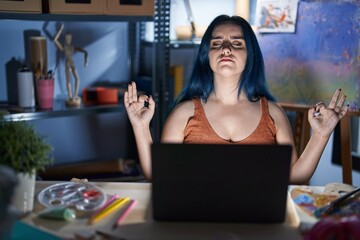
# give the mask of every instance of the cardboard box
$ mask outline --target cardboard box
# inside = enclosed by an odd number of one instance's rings
[[[155,6],[154,4],[154,0],[107,0],[106,13],[108,15],[114,15],[135,16],[153,16],[154,14],[154,10]]]
[[[49,9],[49,13],[60,14],[104,14],[105,12],[106,5],[106,1],[104,0],[48,0]]]
[[[41,0],[0,0],[0,12],[10,12],[29,13],[42,13]]]

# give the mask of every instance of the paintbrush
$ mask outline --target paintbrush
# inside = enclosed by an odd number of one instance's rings
[[[317,218],[328,216],[334,213],[341,205],[343,203],[351,197],[357,193],[360,192],[360,186],[352,191],[336,199],[328,204],[328,205],[321,208],[315,211],[314,214]]]

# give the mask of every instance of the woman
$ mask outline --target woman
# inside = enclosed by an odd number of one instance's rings
[[[308,117],[312,130],[312,135],[305,149],[299,158],[295,149],[291,126],[284,111],[274,100],[267,88],[265,80],[263,57],[255,35],[250,25],[242,17],[221,15],[213,20],[204,34],[189,82],[177,99],[177,105],[169,115],[164,125],[161,142],[188,143],[258,144],[289,144],[293,146],[290,179],[291,184],[304,184],[311,178],[332,132],[340,119],[346,114],[349,106],[344,106],[345,96],[340,97],[340,88],[336,92],[327,108],[324,103],[319,103],[309,109]],[[152,142],[149,126],[155,110],[155,103],[152,97],[142,95],[138,97],[134,81],[128,88],[124,95],[124,103],[135,135],[140,161],[145,177],[151,180],[151,157],[150,146]]]

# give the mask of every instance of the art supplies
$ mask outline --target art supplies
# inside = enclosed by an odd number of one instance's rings
[[[101,211],[96,215],[90,218],[89,221],[90,224],[94,224],[98,222],[109,215],[113,213],[118,209],[122,207],[129,201],[130,201],[130,198],[126,197],[127,198],[121,198],[116,200],[108,206]]]
[[[360,191],[359,187],[343,195],[338,195],[326,193],[321,193],[314,190],[307,186],[299,186],[291,189],[291,196],[295,204],[310,217],[314,217],[320,219],[330,215],[338,217],[348,216],[352,214],[360,214],[360,198],[356,195]]]
[[[65,207],[57,207],[53,208],[48,208],[38,213],[38,216],[42,218],[53,219],[63,220],[70,221],[76,219],[76,214],[75,210]]]
[[[119,214],[119,216],[117,220],[113,226],[113,228],[116,228],[123,220],[128,214],[132,208],[136,203],[136,200],[132,199],[130,200],[129,200],[127,204],[122,208]]]
[[[103,206],[106,200],[106,196],[104,192],[99,188],[94,185],[89,183],[79,182],[66,182],[52,185],[44,189],[39,193],[38,198],[39,202],[43,205],[47,207],[67,207],[72,206],[81,211],[93,211],[98,209]]]

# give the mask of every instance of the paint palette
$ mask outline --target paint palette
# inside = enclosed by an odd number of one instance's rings
[[[329,195],[315,192],[313,189],[307,186],[300,186],[292,189],[291,194],[290,192],[291,197],[296,204],[305,212],[310,216],[314,216],[314,212],[318,209],[323,207],[327,205],[338,197],[338,195]]]
[[[48,207],[74,207],[78,210],[85,211],[91,211],[95,210],[99,208],[105,203],[106,199],[106,194],[99,188],[94,185],[89,183],[79,182],[68,182],[64,183],[60,183],[52,185],[44,189],[40,192],[38,196],[38,200],[43,206]]]
[[[345,184],[332,183],[325,186],[324,192],[317,191],[309,186],[301,186],[293,188],[290,193],[291,197],[296,205],[300,207],[306,214],[312,217],[317,217],[321,211],[317,211],[317,210],[326,206],[331,202],[347,192],[351,192],[354,188],[353,186]],[[360,215],[360,200],[356,195],[342,204],[332,215],[341,217],[342,216],[347,216],[355,213]]]

